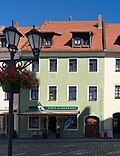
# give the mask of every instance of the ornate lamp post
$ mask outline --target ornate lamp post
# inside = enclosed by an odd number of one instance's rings
[[[24,59],[25,60],[18,59],[14,59],[15,53],[16,53],[18,48],[17,47],[19,43],[20,39],[22,36],[22,35],[15,27],[11,26],[9,27],[4,29],[3,32],[5,35],[7,41],[8,47],[10,54],[10,60],[6,60],[6,62],[8,62],[10,68],[18,62],[26,61],[24,68],[34,61],[36,61],[38,58],[40,53],[41,45],[41,33],[35,29],[35,27],[27,33],[25,34],[28,39],[28,40],[33,52],[33,54],[36,59],[32,58]],[[14,92],[12,90],[12,84],[10,84],[10,90],[9,95],[10,93],[9,104],[9,112],[8,129],[8,156],[12,156],[12,146],[13,130],[13,96]],[[5,60],[4,61],[5,63]]]

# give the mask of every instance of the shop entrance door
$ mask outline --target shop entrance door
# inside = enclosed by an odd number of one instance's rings
[[[56,117],[49,117],[49,122],[48,126],[49,132],[55,133],[56,131]]]

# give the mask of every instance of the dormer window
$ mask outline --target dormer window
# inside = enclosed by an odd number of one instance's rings
[[[0,36],[0,48],[4,48],[7,47],[7,43],[6,40],[4,36]]]
[[[43,33],[42,34],[42,47],[47,48],[54,46],[53,45],[53,39],[54,33],[52,32],[45,32]]]
[[[91,47],[91,34],[93,33],[89,32],[72,32],[72,47],[74,47],[85,48],[83,47],[87,48]]]
[[[46,47],[51,47],[52,45],[52,39],[50,38],[44,38],[43,41],[43,46]]]

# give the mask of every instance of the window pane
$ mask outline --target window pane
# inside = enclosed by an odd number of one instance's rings
[[[39,92],[39,86],[37,86],[31,89],[31,100],[38,100]]]
[[[49,61],[50,65],[49,64],[50,68],[49,71],[52,72],[57,72],[57,59],[51,59],[49,60],[50,62]]]
[[[39,117],[29,117],[29,129],[39,129]]]
[[[49,100],[54,101],[56,100],[57,91],[57,87],[55,86],[50,86],[49,89]]]
[[[96,101],[97,99],[97,87],[96,87],[92,86],[94,87],[89,87],[89,100],[92,101]]]
[[[72,86],[70,87],[69,88],[69,100],[76,100],[76,90],[77,92],[76,86]]]
[[[66,131],[68,129],[77,129],[77,117],[67,117],[64,123],[64,125],[63,130]]]
[[[76,72],[77,70],[77,59],[69,59],[69,72]]]
[[[97,72],[97,59],[90,59],[89,62],[89,71],[92,72]]]
[[[32,71],[39,72],[39,62],[35,62],[33,63],[32,64]]]
[[[83,45],[90,45],[89,40],[89,38],[83,38]]]
[[[81,41],[80,37],[75,37],[74,40],[75,46],[79,45],[80,47],[81,43],[80,39]]]
[[[120,59],[116,59],[116,71],[120,71]]]
[[[115,86],[115,98],[120,98],[120,86]]]

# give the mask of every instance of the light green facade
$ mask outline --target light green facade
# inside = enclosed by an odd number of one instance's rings
[[[86,116],[90,115],[94,115],[100,118],[100,132],[103,128],[103,118],[104,94],[104,57],[99,56],[94,58],[97,58],[97,67],[98,71],[96,72],[89,72],[89,59],[94,57],[90,56],[85,56],[87,57],[70,57],[73,58],[77,58],[77,67],[78,71],[76,72],[70,72],[68,71],[68,67],[69,57],[53,57],[58,59],[57,60],[57,72],[49,72],[49,58],[53,58],[51,57],[47,58],[48,57],[41,57],[40,62],[39,60],[40,67],[40,71],[36,73],[35,73],[37,78],[39,79],[40,89],[39,101],[30,101],[29,98],[29,93],[26,91],[22,91],[21,95],[20,96],[20,112],[23,112],[28,109],[28,106],[33,105],[35,105],[40,102],[43,106],[77,106],[79,111],[80,111],[80,114],[78,114],[78,127],[79,135],[83,137],[85,132],[84,127],[84,120]],[[73,85],[77,86],[77,100],[75,101],[69,101],[67,95],[68,97],[68,86],[70,86]],[[57,100],[55,101],[49,101],[48,98],[48,86],[51,86],[50,85],[59,87],[57,89]],[[89,101],[89,96],[88,87],[90,86],[97,86],[97,101]],[[20,117],[20,131],[25,131],[27,132],[28,127],[28,123],[27,118],[23,117]]]

